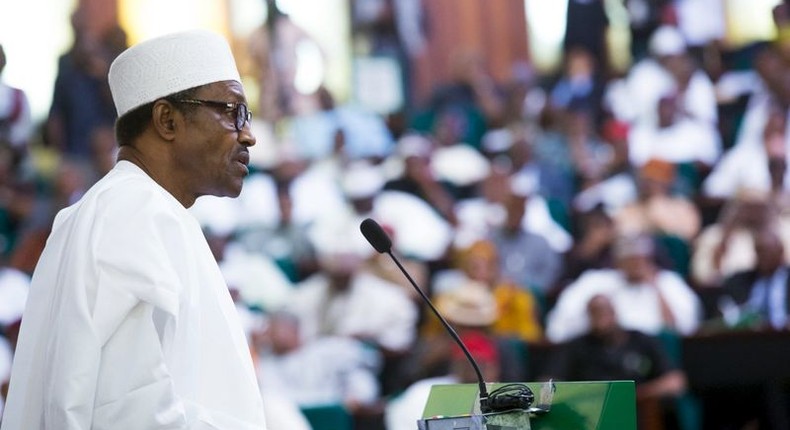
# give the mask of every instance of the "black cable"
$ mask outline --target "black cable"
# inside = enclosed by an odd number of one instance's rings
[[[520,383],[508,383],[494,390],[489,394],[488,403],[489,408],[493,411],[519,410],[528,410],[531,405],[534,401],[534,393],[526,384]]]

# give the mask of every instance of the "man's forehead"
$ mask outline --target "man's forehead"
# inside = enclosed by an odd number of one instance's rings
[[[219,96],[225,99],[232,98],[232,100],[242,101],[245,100],[245,95],[242,84],[237,81],[231,80],[221,81],[212,83],[199,87],[197,94],[200,96]]]

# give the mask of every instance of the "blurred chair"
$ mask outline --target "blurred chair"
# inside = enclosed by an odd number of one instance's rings
[[[354,428],[352,417],[342,404],[328,404],[326,405],[319,405],[300,408],[310,424],[313,430],[353,430]]]
[[[688,391],[675,400],[675,405],[679,430],[700,430],[702,427],[702,408],[699,400],[691,393]],[[675,366],[682,368],[682,339],[677,333],[670,330],[663,330],[656,335]]]

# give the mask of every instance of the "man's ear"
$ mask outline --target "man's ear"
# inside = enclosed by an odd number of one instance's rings
[[[161,98],[155,102],[152,111],[152,123],[154,128],[159,136],[168,141],[172,141],[175,137],[177,122],[183,119],[183,117],[179,111],[175,109],[174,105],[170,102]]]

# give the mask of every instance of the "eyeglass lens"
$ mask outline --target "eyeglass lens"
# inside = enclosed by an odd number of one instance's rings
[[[245,123],[250,120],[250,112],[245,104],[240,103],[237,105],[236,116],[236,121],[235,125],[237,130],[240,131],[243,129]]]

